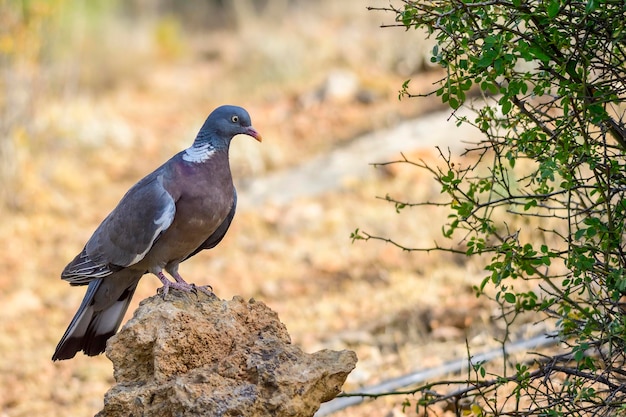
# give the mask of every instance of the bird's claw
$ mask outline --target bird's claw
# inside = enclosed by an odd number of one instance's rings
[[[161,287],[157,289],[157,294],[160,295],[164,301],[166,297],[169,292],[169,285],[166,284]]]
[[[204,293],[209,296],[214,295],[213,289],[214,288],[210,285],[197,286],[196,284],[191,284],[192,288],[192,290],[197,296],[198,291],[200,291]]]
[[[198,286],[193,283],[189,284],[185,282],[175,282],[165,281],[163,286],[157,289],[157,294],[160,294],[164,300],[168,293],[170,288],[174,288],[183,292],[191,292],[197,295],[199,291],[204,293],[210,296],[214,295],[213,291],[213,287],[210,285]]]

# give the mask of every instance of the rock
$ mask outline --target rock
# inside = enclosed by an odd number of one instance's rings
[[[359,90],[359,80],[356,74],[347,70],[336,69],[329,72],[321,90],[322,96],[325,101],[339,102],[341,103],[350,101],[355,98]]]
[[[351,71],[340,69],[334,69],[329,72],[323,83],[313,90],[299,96],[297,101],[303,109],[310,109],[324,103],[344,104],[357,100],[369,103],[367,100],[373,100],[375,96],[367,97],[359,95],[362,90],[360,86],[360,81],[357,75]]]
[[[96,417],[113,416],[313,416],[321,402],[329,401],[339,393],[347,376],[356,365],[355,352],[323,350],[309,355],[290,343],[290,336],[276,314],[263,303],[252,300],[245,302],[240,296],[227,301],[203,293],[189,294],[171,290],[164,301],[158,294],[142,302],[129,322],[108,343],[106,354],[113,363],[116,383],[105,395],[104,408]]]

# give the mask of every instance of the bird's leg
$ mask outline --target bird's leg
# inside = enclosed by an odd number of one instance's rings
[[[199,289],[209,295],[213,293],[204,287],[198,287],[195,285],[186,283],[178,273],[178,276],[175,282],[170,281],[164,274],[161,270],[154,273],[159,279],[162,283],[163,287],[158,290],[162,295],[164,299],[167,295],[170,288],[174,288],[184,292],[195,292]]]
[[[176,284],[182,287],[186,288],[185,291],[191,291],[195,292],[199,290],[209,295],[213,295],[213,289],[210,285],[204,286],[197,286],[194,284],[190,284],[186,282],[178,272],[178,265],[174,265],[172,266],[166,267],[166,271],[175,279],[175,283],[170,282],[170,286],[177,288],[177,286],[171,284]]]
[[[186,282],[178,272],[176,267],[174,270],[168,271],[172,276],[178,284],[187,286],[191,287],[191,291],[195,291],[199,290],[209,295],[213,295],[213,290],[212,286],[208,285],[202,286],[196,286],[194,283],[190,284]]]
[[[158,271],[153,273],[159,278],[163,285],[164,286],[159,289],[156,291],[161,293],[164,300],[170,290],[168,289],[176,283],[173,283],[164,275],[162,271]]]
[[[174,278],[177,283],[184,284],[188,284],[182,277],[178,272],[178,268],[172,268],[169,270],[168,271],[173,278]]]

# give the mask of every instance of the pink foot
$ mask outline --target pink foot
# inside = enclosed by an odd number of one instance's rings
[[[170,288],[177,289],[184,292],[192,292],[197,293],[198,289],[208,295],[213,295],[213,290],[210,285],[202,286],[197,286],[194,284],[189,284],[177,273],[171,275],[175,278],[175,282],[170,281],[162,272],[156,274],[164,286],[158,290],[162,295],[164,299],[168,293]]]

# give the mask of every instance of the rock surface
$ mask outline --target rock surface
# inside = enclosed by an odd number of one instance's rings
[[[236,297],[228,301],[201,292],[189,294],[171,290],[164,301],[161,296],[154,296],[142,302],[132,318],[108,344],[106,354],[113,363],[116,383],[105,395],[104,408],[96,417],[116,416],[312,416],[322,403],[335,397],[357,361],[355,352],[323,350],[309,355],[290,343],[290,336],[276,314],[263,303]]]

